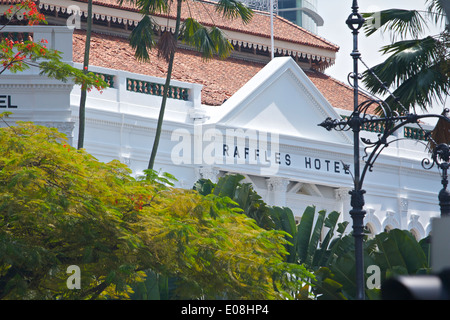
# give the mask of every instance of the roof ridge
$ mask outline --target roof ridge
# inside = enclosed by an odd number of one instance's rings
[[[287,23],[291,24],[294,27],[322,41],[327,43],[328,44],[337,48],[338,51],[340,48],[338,45],[306,29],[281,16],[277,14],[273,16],[277,18],[278,19],[283,20]]]

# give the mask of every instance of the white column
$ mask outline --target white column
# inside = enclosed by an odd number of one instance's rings
[[[352,188],[338,188],[340,189],[336,189],[335,193],[336,199],[339,203],[341,208],[337,210],[341,213],[340,218],[341,221],[347,221],[350,223],[349,224],[346,229],[345,233],[349,233],[352,229],[352,220],[349,212],[350,212],[351,208],[350,199],[351,198],[349,192]]]
[[[407,223],[408,205],[408,199],[406,198],[399,198],[398,201],[399,205],[400,219],[400,226],[401,228],[405,228],[407,227]]]
[[[278,206],[283,207],[281,206],[286,206],[286,201],[287,187],[289,183],[289,180],[284,178],[278,177],[271,177],[266,180],[268,193],[267,202],[269,205]]]

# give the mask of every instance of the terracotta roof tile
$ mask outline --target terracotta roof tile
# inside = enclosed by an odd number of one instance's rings
[[[199,54],[193,51],[183,49],[179,49],[176,54],[173,72],[173,79],[191,83],[198,83],[203,85],[202,96],[202,103],[213,106],[220,106],[224,100],[230,97],[259,71],[263,68],[265,64],[230,58],[224,60],[214,59],[205,62]],[[151,62],[147,63],[138,62],[134,57],[134,52],[127,39],[113,36],[109,36],[93,33],[91,39],[90,64],[103,67],[122,70],[152,76],[165,78],[168,63],[157,57],[155,49],[151,53]],[[307,75],[332,106],[352,111],[353,105],[353,90],[348,86],[318,71],[306,71]],[[85,36],[83,31],[75,31],[73,39],[73,61],[83,63]]]
[[[0,0],[0,5],[10,5],[19,4],[24,1],[22,0]],[[31,0],[34,2],[38,2],[38,0]]]
[[[174,79],[181,81],[193,83],[198,83],[204,85],[202,93],[203,103],[210,105],[221,105],[224,100],[228,98],[233,94],[262,68],[263,64],[248,62],[232,58],[225,60],[213,59],[205,63],[199,53],[188,50],[179,49],[176,54],[175,62],[172,75]],[[167,64],[164,60],[157,57],[155,49],[151,53],[151,63],[139,63],[134,57],[134,52],[126,39],[117,37],[101,35],[94,33],[91,38],[90,61],[92,65],[138,73],[158,77],[165,77],[167,68]],[[84,51],[85,35],[80,32],[75,32],[73,40],[74,49],[73,56],[74,61],[82,63]]]
[[[215,2],[206,0],[185,0],[182,9],[182,20],[192,16],[204,25],[214,25],[222,29],[235,31],[270,38],[270,17],[268,13],[260,11],[254,11],[254,15],[250,24],[244,24],[238,19],[231,21],[225,18],[214,10],[218,7]],[[334,51],[338,51],[339,47],[323,38],[310,32],[279,16],[274,15],[274,38],[277,39],[324,49]],[[137,11],[136,8],[125,1],[120,7],[117,3],[117,0],[93,0],[93,4],[131,11]],[[172,1],[173,8],[170,9],[169,17],[175,19],[175,1]],[[87,2],[87,0],[75,0],[81,2]],[[165,13],[158,16],[167,16]]]
[[[323,73],[312,70],[308,70],[304,72],[314,84],[318,88],[328,101],[333,107],[342,109],[347,110],[353,110],[353,94],[354,96],[353,88],[348,85],[329,76]],[[362,102],[370,98],[365,94],[360,92],[359,101]]]

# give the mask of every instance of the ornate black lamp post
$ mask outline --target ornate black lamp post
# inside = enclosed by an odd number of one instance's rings
[[[364,209],[364,197],[365,191],[362,187],[367,172],[372,171],[374,163],[382,151],[390,144],[399,139],[392,139],[392,135],[399,129],[407,124],[419,124],[419,119],[436,117],[450,121],[445,113],[441,115],[419,115],[406,111],[401,115],[393,112],[380,100],[369,100],[359,103],[359,80],[358,65],[361,55],[358,49],[358,34],[365,21],[359,11],[357,0],[353,0],[352,11],[346,22],[353,34],[353,50],[351,54],[353,61],[353,72],[349,76],[353,80],[354,98],[354,106],[353,113],[346,119],[334,119],[328,118],[319,125],[330,131],[334,129],[340,131],[352,130],[354,137],[354,164],[353,173],[354,189],[350,191],[351,199],[351,208],[350,213],[353,223],[353,235],[355,239],[355,258],[357,299],[361,300],[365,299],[364,290],[364,266],[363,253],[364,219],[366,213]],[[439,145],[435,150],[435,154],[433,158],[433,163],[437,163],[445,173],[443,180],[447,181],[447,175],[450,153],[447,145]],[[360,130],[377,124],[382,125],[384,130],[375,142],[360,137]],[[445,191],[441,191],[442,197],[442,204],[450,215],[450,193],[446,188],[447,182],[444,187]],[[378,117],[368,113],[369,107],[375,105],[383,111],[384,116]],[[364,166],[361,171],[360,160],[360,140],[365,144]],[[421,163],[428,162],[430,168],[434,165],[428,160]]]

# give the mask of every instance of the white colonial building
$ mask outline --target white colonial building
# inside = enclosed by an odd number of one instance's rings
[[[276,45],[291,48],[271,61],[257,43],[268,40],[262,35],[234,31],[236,38],[242,37],[255,45],[254,50],[238,50],[231,60],[200,63],[201,58],[187,49],[180,51],[171,85],[174,89],[166,110],[160,146],[154,169],[175,175],[178,187],[191,188],[197,179],[206,178],[215,181],[223,174],[242,173],[269,205],[289,206],[300,220],[305,206],[314,205],[319,209],[343,212],[342,219],[349,220],[350,200],[348,191],[352,189],[353,137],[351,132],[328,131],[317,125],[328,117],[335,118],[349,115],[352,107],[352,90],[320,72],[334,61],[334,54],[338,48],[325,40],[313,35],[286,21],[280,21],[313,40],[300,43],[287,39],[277,39]],[[140,64],[134,60],[124,38],[119,35],[122,29],[107,24],[131,15],[137,19],[135,12],[105,5],[108,1],[94,1],[98,21],[104,21],[93,38],[90,70],[104,75],[111,86],[102,93],[92,91],[88,94],[86,120],[85,149],[102,161],[119,160],[127,164],[137,176],[147,167],[161,101],[158,91],[164,82],[162,62],[154,58],[154,64]],[[366,225],[374,233],[393,228],[409,229],[419,238],[427,236],[431,230],[430,218],[439,216],[438,193],[441,188],[439,171],[422,169],[421,161],[428,156],[421,138],[422,128],[411,126],[397,133],[399,140],[383,151],[365,181],[366,198]],[[19,74],[3,74],[0,78],[0,107],[14,113],[8,121],[31,120],[38,124],[55,127],[66,133],[71,143],[77,146],[80,88],[39,76],[37,70],[32,69]],[[56,13],[48,19],[56,25],[28,27],[9,26],[1,32],[30,32],[37,41],[45,37],[49,42],[49,46],[64,52],[64,60],[81,67],[80,52],[84,45],[82,32],[57,25],[64,8],[77,3],[83,12],[85,3],[78,1],[41,0],[41,9],[48,13]],[[363,131],[362,136],[376,139],[377,132]],[[127,28],[133,25],[135,20],[127,20]],[[181,71],[185,64],[190,73]],[[192,69],[194,58],[197,69]],[[345,169],[344,164],[350,165],[350,170]],[[236,82],[240,87],[233,91]],[[433,128],[424,124],[426,130]]]

